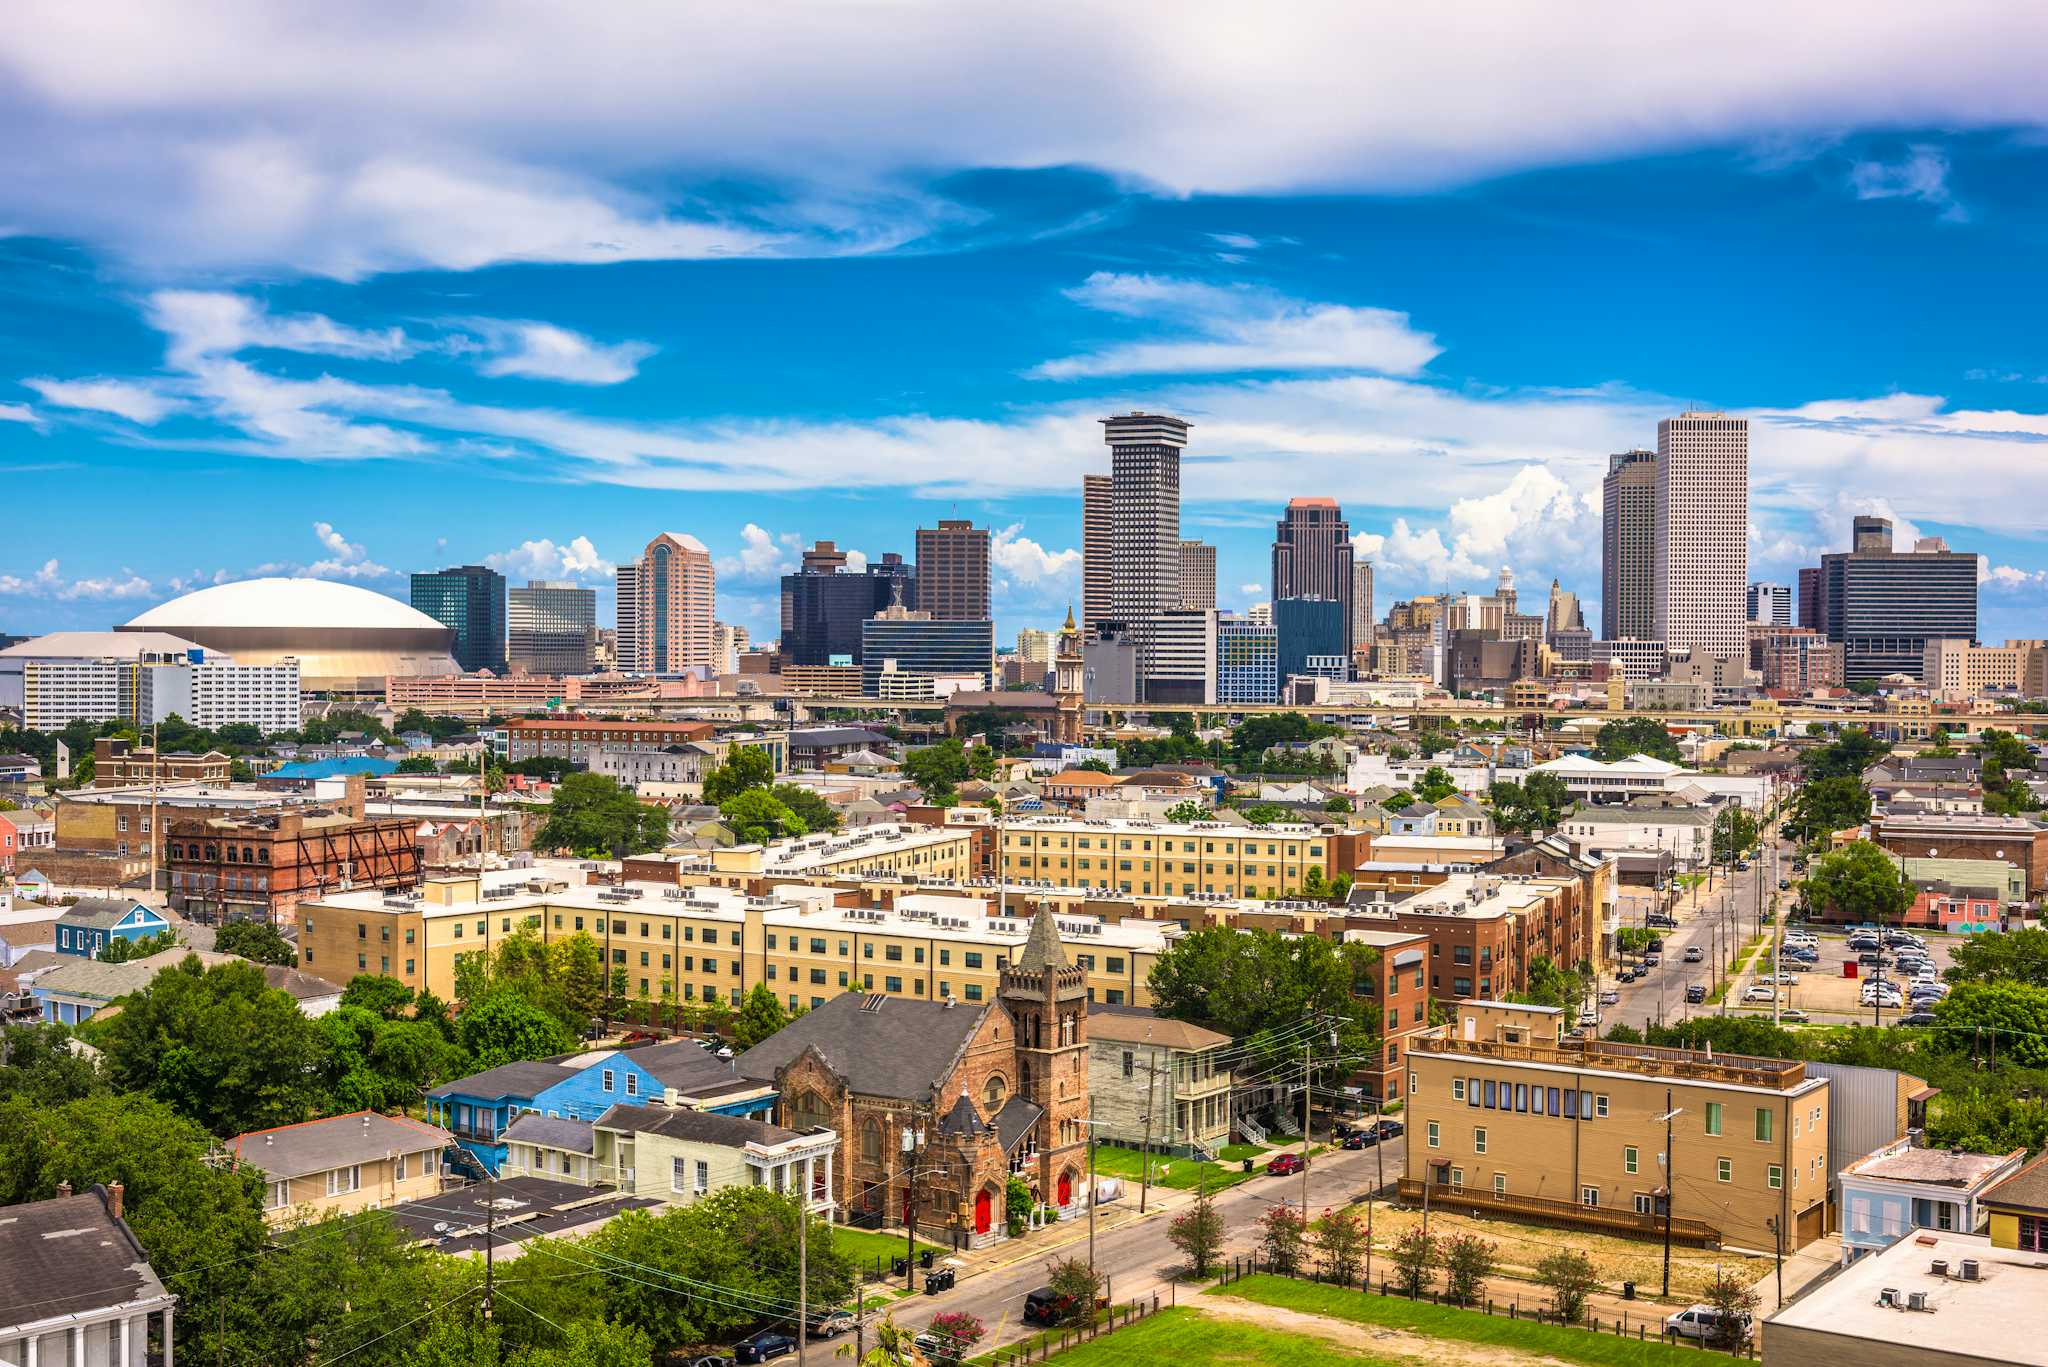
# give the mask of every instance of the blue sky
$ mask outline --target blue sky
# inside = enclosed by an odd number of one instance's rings
[[[1383,26],[1370,9],[1175,7],[1178,41],[1161,52],[1132,13],[1054,5],[1023,21],[952,8],[808,9],[718,23],[625,5],[601,25],[476,3],[428,15],[367,3],[310,30],[269,7],[155,5],[89,25],[66,6],[30,3],[0,48],[0,412],[10,520],[0,551],[0,632],[111,624],[189,586],[269,571],[330,575],[403,596],[406,571],[468,561],[597,583],[661,529],[693,532],[719,556],[721,615],[772,635],[776,577],[813,538],[908,555],[915,526],[959,514],[997,529],[999,631],[1053,622],[1078,586],[1078,475],[1104,466],[1096,417],[1141,406],[1191,418],[1183,533],[1216,542],[1225,607],[1263,598],[1272,521],[1288,495],[1335,495],[1380,571],[1380,596],[1490,584],[1500,569],[1597,596],[1597,483],[1608,451],[1654,442],[1655,419],[1694,401],[1752,417],[1753,577],[1789,578],[1870,509],[1985,556],[1985,638],[2048,636],[2042,250],[2048,235],[2048,103],[2025,57],[2048,33],[2034,12],[1973,5],[1923,19],[1820,5],[1795,19],[1742,7],[1675,20],[1593,3],[1558,21],[1504,6]]]

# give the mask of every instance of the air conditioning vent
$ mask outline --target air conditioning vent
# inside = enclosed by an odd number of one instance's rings
[[[1980,1279],[1981,1270],[1979,1260],[1975,1259],[1962,1259],[1960,1265],[1960,1275],[1962,1280],[1969,1281],[1976,1281]]]

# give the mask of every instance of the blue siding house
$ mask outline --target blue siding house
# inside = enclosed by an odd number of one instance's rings
[[[121,898],[87,898],[73,905],[56,923],[56,952],[89,959],[98,957],[112,939],[139,940],[162,933],[171,927],[164,917],[140,902]]]
[[[731,1060],[719,1058],[690,1040],[629,1050],[607,1049],[510,1064],[446,1084],[427,1094],[433,1117],[492,1177],[498,1174],[507,1154],[505,1132],[522,1113],[593,1122],[614,1105],[663,1105],[769,1120],[777,1097],[773,1088],[740,1076]]]

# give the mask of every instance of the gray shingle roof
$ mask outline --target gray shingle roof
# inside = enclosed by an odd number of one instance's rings
[[[427,1094],[436,1099],[457,1095],[485,1098],[512,1096],[532,1096],[572,1076],[571,1071],[549,1061],[522,1061],[508,1064],[444,1084]]]
[[[588,1155],[594,1153],[594,1136],[592,1122],[522,1112],[502,1134],[504,1141],[530,1144]]]
[[[51,1317],[165,1297],[165,1288],[149,1266],[147,1255],[123,1223],[110,1216],[101,1187],[87,1193],[0,1208],[0,1337],[12,1337],[9,1329]]]
[[[1011,1151],[1026,1138],[1044,1113],[1044,1108],[1022,1096],[1013,1095],[1004,1105],[995,1117],[995,1127],[999,1141],[1006,1153]]]
[[[228,1142],[229,1151],[241,1162],[277,1178],[309,1175],[402,1153],[414,1153],[447,1146],[452,1140],[447,1130],[422,1122],[367,1111],[244,1134]]]
[[[755,1119],[677,1107],[613,1105],[595,1124],[598,1128],[657,1134],[673,1139],[734,1147],[750,1143],[773,1146],[801,1137],[797,1132]]]
[[[733,1061],[719,1058],[693,1041],[684,1040],[632,1049],[621,1055],[645,1069],[666,1087],[671,1087],[685,1095],[711,1094],[731,1089],[737,1084],[753,1084],[741,1076]]]
[[[741,1075],[763,1082],[775,1082],[777,1073],[806,1049],[812,1047],[855,1094],[906,1099],[924,1099],[951,1068],[989,1010],[989,1005],[948,1007],[940,1003],[846,992],[815,1008],[737,1059]]]
[[[67,926],[97,929],[111,929],[135,909],[138,904],[131,899],[111,898],[84,898],[65,910],[62,920]]]

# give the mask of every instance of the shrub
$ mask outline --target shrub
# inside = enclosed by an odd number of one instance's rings
[[[1536,1267],[1538,1280],[1551,1290],[1553,1310],[1564,1323],[1576,1323],[1582,1318],[1589,1295],[1599,1284],[1594,1265],[1588,1256],[1575,1249],[1561,1248],[1544,1257]]]
[[[1408,1230],[1396,1240],[1390,1256],[1398,1271],[1400,1289],[1410,1297],[1419,1296],[1429,1282],[1442,1257],[1437,1241],[1418,1226]]]

